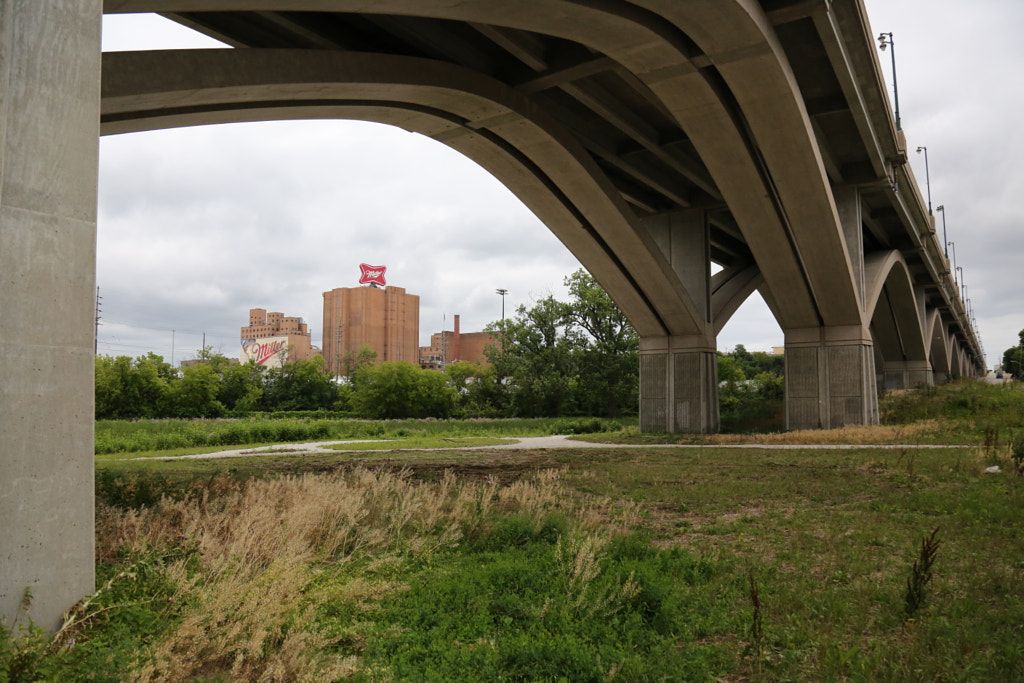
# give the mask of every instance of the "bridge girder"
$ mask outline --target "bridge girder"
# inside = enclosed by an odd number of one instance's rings
[[[273,20],[278,31],[284,22],[301,23],[305,12],[345,13],[346,17],[372,12],[372,22],[400,32],[380,16],[466,23],[491,37],[504,36],[503,44],[519,61],[551,73],[554,48],[544,40],[570,41],[597,56],[560,81],[555,74],[539,86],[537,77],[520,79],[526,89],[537,93],[533,101],[564,120],[574,121],[566,111],[582,103],[642,150],[653,150],[660,169],[683,169],[707,200],[725,202],[765,280],[764,288],[786,292],[776,312],[783,327],[860,323],[861,308],[848,276],[851,268],[840,232],[827,178],[799,92],[767,16],[755,2],[712,2],[679,4],[652,2],[641,8],[632,3],[610,2],[594,7],[556,0],[540,3],[529,1],[444,3],[403,0],[374,2],[291,0],[287,3],[244,0],[107,0],[106,12],[159,11],[238,45],[271,44],[268,31],[240,28],[223,18],[230,12],[248,12],[249,19]],[[676,193],[675,207],[634,186],[645,176],[642,163],[634,163],[621,180],[626,155],[615,155],[599,134],[587,136],[588,127],[580,124],[581,143],[610,174],[637,215],[690,208],[682,205],[695,191]],[[646,99],[614,99],[624,91],[604,76],[594,76],[603,66],[633,86]],[[641,106],[668,115],[677,132],[668,131],[666,123],[644,124]],[[672,138],[683,141],[689,165],[671,156]],[[657,190],[679,184],[677,172],[647,186]]]

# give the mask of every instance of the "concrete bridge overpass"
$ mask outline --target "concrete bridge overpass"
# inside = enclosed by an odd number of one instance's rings
[[[659,431],[715,431],[718,427],[715,337],[746,297],[759,290],[785,333],[787,426],[801,428],[877,422],[877,386],[896,388],[982,372],[984,360],[920,191],[907,163],[906,142],[894,124],[872,33],[861,0],[464,0],[84,0],[72,4],[24,0],[0,6],[5,151],[0,199],[0,361],[5,449],[0,487],[0,518],[19,520],[19,530],[0,541],[0,615],[13,614],[23,586],[34,583],[46,620],[91,588],[92,353],[97,135],[222,122],[308,118],[349,118],[388,123],[430,136],[474,159],[518,195],[594,275],[629,317],[641,336],[641,427]],[[233,49],[99,54],[100,13],[157,12],[228,43]]]

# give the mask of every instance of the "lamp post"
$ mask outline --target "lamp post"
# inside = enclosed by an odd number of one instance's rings
[[[943,223],[943,240],[946,245],[944,248],[944,254],[948,260],[948,243],[947,239],[945,214],[944,205],[940,205],[935,209],[942,213]]]
[[[929,215],[932,216],[932,205],[930,193],[930,181],[927,146],[919,146],[916,151],[919,155],[923,150],[926,168],[926,184],[928,205]]]
[[[504,288],[499,288],[495,290],[497,294],[502,297],[502,322],[505,318],[505,307],[504,305],[505,297],[508,293],[508,290]]]
[[[891,32],[881,32],[878,37],[879,45],[881,50],[885,51],[887,47],[892,48],[890,52],[891,56],[895,109],[895,121],[897,131],[902,130],[899,108],[895,61],[893,36]]]
[[[947,243],[947,247],[951,247],[953,251],[954,281],[959,287],[957,280],[956,275],[956,268],[957,268],[956,264],[955,243],[951,241]]]
[[[963,299],[963,294],[964,284],[963,280],[962,267],[957,267],[956,270],[960,272],[960,279],[958,287],[958,293]]]

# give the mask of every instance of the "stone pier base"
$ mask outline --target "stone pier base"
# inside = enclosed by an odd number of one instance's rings
[[[720,427],[717,383],[717,355],[714,344],[702,337],[658,337],[640,339],[640,429],[644,432],[679,432],[716,433]]]
[[[927,361],[910,361],[894,362],[890,361],[885,363],[883,368],[884,388],[890,390],[910,389],[920,386],[931,386],[935,384],[935,374]]]
[[[786,428],[790,430],[825,428],[834,428],[848,424],[878,424],[878,409],[873,350],[869,331],[858,327],[809,328],[785,331],[785,380]]]

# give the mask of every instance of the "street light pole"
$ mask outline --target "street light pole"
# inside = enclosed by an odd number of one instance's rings
[[[954,281],[959,287],[956,276],[956,262],[955,243],[951,241],[947,242],[947,246],[952,248],[953,251]]]
[[[502,297],[502,322],[505,318],[505,304],[504,306],[505,297],[508,293],[508,290],[503,288],[499,288],[495,290],[497,294]]]
[[[892,48],[890,52],[892,65],[895,111],[895,121],[897,131],[902,130],[898,99],[898,93],[896,73],[893,34],[890,32],[881,32],[878,37],[880,48],[883,52],[888,47]]]
[[[944,254],[948,260],[948,243],[947,239],[946,226],[945,214],[944,205],[940,205],[935,209],[942,213],[943,221],[943,240],[946,245],[944,248]],[[927,174],[927,168],[926,171]]]
[[[920,146],[916,148],[919,155],[923,150],[926,168],[926,181],[927,195],[929,215],[932,216],[932,204],[930,192],[930,179],[928,157],[927,146]]]

